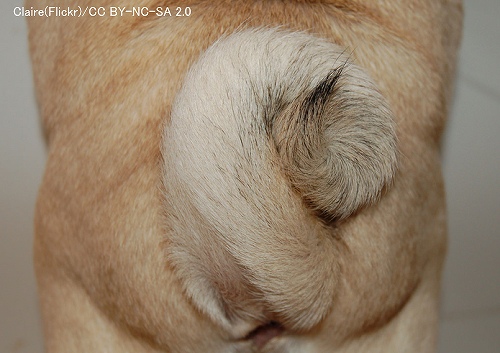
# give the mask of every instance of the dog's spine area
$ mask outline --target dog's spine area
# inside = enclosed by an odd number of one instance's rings
[[[332,234],[331,223],[345,218],[377,200],[394,175],[396,163],[396,142],[392,116],[383,98],[367,75],[349,59],[341,47],[307,34],[271,29],[251,29],[241,31],[220,39],[210,47],[189,70],[172,108],[171,119],[164,131],[164,177],[169,249],[168,255],[194,304],[203,312],[238,337],[248,337],[262,325],[280,329],[304,331],[316,326],[334,306],[335,290],[341,271],[338,259],[342,252]]]

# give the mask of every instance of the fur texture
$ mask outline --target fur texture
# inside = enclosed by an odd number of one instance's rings
[[[403,2],[350,0],[238,1],[177,1],[176,6],[192,8],[190,17],[120,16],[28,18],[30,49],[39,109],[48,145],[48,159],[36,206],[34,257],[47,352],[290,353],[433,352],[436,344],[440,277],[446,246],[446,219],[439,149],[450,100],[462,18],[460,1],[408,0]],[[160,1],[101,1],[98,6],[167,6]],[[26,7],[55,6],[52,0],[27,1]],[[83,0],[63,6],[96,6],[92,1]]]
[[[311,216],[310,209],[330,220],[344,219],[360,208],[377,200],[382,189],[392,178],[396,168],[396,149],[394,123],[386,103],[366,74],[349,60],[340,47],[310,35],[266,29],[242,31],[220,40],[209,48],[190,70],[174,103],[170,124],[166,125],[163,146],[166,198],[173,212],[167,223],[171,228],[172,256],[188,292],[199,307],[228,328],[240,320],[251,320],[247,325],[274,320],[289,328],[301,330],[310,329],[326,316],[331,306],[339,269],[335,245],[327,239],[321,219]]]

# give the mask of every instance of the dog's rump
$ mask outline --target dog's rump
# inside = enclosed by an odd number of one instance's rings
[[[206,50],[188,72],[173,105],[171,117],[164,130],[163,147],[164,200],[167,208],[168,254],[185,289],[197,307],[219,324],[237,334],[243,334],[260,323],[276,322],[288,329],[301,331],[312,328],[326,316],[332,307],[341,270],[339,260],[342,242],[336,236],[335,225],[366,206],[375,203],[395,175],[397,155],[394,121],[386,102],[366,73],[351,60],[347,49],[308,34],[274,29],[247,29],[223,37]]]
[[[432,352],[436,342],[440,275],[446,246],[446,222],[439,145],[447,114],[461,25],[461,1],[300,1],[220,1],[190,2],[191,16],[174,17],[136,16],[29,17],[30,47],[39,109],[48,143],[48,160],[35,211],[34,262],[47,352],[336,352]],[[271,25],[311,33],[323,38],[278,29],[239,29]],[[51,6],[49,0],[27,1],[26,7]],[[386,98],[397,126],[397,154],[392,120]],[[380,88],[383,98],[363,71],[367,71]],[[133,6],[153,6],[152,1],[138,1]],[[160,143],[163,137],[163,164],[161,169]],[[188,71],[193,60],[208,49]]]

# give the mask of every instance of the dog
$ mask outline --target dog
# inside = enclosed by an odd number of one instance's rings
[[[437,338],[440,277],[446,250],[446,214],[440,162],[440,143],[453,92],[453,79],[461,33],[462,9],[460,0],[423,1],[295,1],[178,1],[173,8],[160,1],[77,3],[68,5],[78,16],[28,16],[30,50],[38,105],[48,146],[48,159],[36,206],[34,259],[47,352],[228,352],[372,352],[434,352]],[[48,1],[28,1],[25,8],[38,9],[56,8]]]

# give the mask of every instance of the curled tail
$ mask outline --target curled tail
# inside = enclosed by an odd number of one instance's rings
[[[308,34],[269,29],[253,29],[235,33],[214,43],[191,68],[173,105],[171,119],[164,132],[164,181],[168,228],[169,256],[195,305],[221,325],[241,334],[264,322],[274,321],[289,329],[306,330],[317,324],[331,309],[340,272],[338,259],[341,255],[331,230],[321,219],[340,220],[376,201],[395,173],[397,152],[393,119],[385,101],[363,70],[351,62],[340,47]]]

